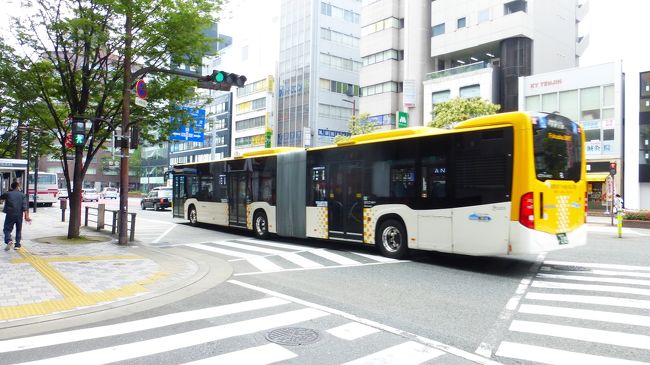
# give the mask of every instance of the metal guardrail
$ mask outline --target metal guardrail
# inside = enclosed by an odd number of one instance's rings
[[[85,209],[85,213],[84,226],[88,226],[88,222],[96,223],[96,228],[98,231],[103,229],[107,226],[111,227],[111,234],[114,235],[119,232],[118,217],[119,210],[111,210],[105,209],[105,204],[98,204],[98,208],[86,206]],[[135,231],[136,213],[128,213],[127,223],[129,234],[129,241],[133,243],[135,236]],[[112,213],[111,216],[110,224],[106,223],[106,213]]]
[[[491,67],[492,66],[484,61],[481,61],[469,64],[437,71],[426,74],[426,78],[430,80],[431,79],[435,79],[452,75],[468,72],[485,68]]]

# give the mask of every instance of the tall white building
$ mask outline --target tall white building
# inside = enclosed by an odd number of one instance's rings
[[[381,124],[394,124],[394,112],[408,111],[411,125],[426,125],[432,118],[431,112],[435,103],[445,101],[455,96],[480,96],[502,106],[501,111],[518,110],[518,77],[578,66],[577,59],[587,45],[586,39],[578,38],[578,24],[588,10],[575,0],[365,0],[363,9],[361,51],[364,66],[361,71],[361,112],[368,112]]]
[[[335,135],[347,132],[350,117],[358,107],[357,98],[359,93],[358,80],[361,64],[359,55],[360,19],[361,0],[282,0],[280,22],[280,53],[277,82],[277,124],[273,133],[278,146],[318,146],[332,143]]]

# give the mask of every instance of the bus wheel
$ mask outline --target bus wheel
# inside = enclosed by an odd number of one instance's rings
[[[388,219],[381,224],[377,237],[379,249],[382,254],[383,255],[390,258],[399,259],[404,258],[408,252],[408,244],[406,230],[403,225],[403,224],[396,220],[392,219]]]
[[[199,225],[198,224],[198,222],[196,210],[194,207],[190,207],[188,214],[190,225],[195,226]]]
[[[264,239],[268,238],[269,234],[268,229],[268,220],[266,214],[263,212],[257,212],[255,215],[253,220],[254,224],[254,233],[257,239]]]

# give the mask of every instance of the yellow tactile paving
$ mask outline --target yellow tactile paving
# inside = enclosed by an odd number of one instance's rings
[[[18,251],[22,258],[9,261],[15,264],[29,264],[53,285],[63,295],[62,299],[47,300],[42,302],[0,307],[0,320],[8,320],[47,314],[69,310],[127,297],[149,291],[143,285],[151,284],[169,275],[165,272],[157,272],[142,280],[123,286],[118,289],[113,289],[92,293],[84,292],[49,264],[51,262],[90,261],[105,260],[119,260],[142,259],[143,257],[134,255],[114,256],[86,256],[52,257],[44,258],[32,255],[29,251],[24,248]]]

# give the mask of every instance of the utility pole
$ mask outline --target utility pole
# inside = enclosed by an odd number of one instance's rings
[[[128,200],[129,178],[128,172],[129,168],[128,164],[129,144],[127,139],[129,123],[131,90],[131,64],[132,30],[132,15],[131,17],[132,5],[131,0],[124,0],[126,7],[125,38],[124,59],[123,96],[122,119],[122,138],[120,138],[121,148],[120,175],[120,196],[119,217],[118,221],[119,233],[118,243],[126,246],[128,238]]]

